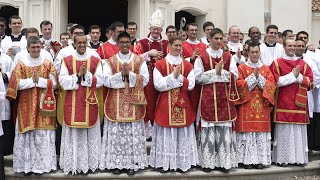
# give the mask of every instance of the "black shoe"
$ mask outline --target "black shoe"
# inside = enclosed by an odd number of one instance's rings
[[[122,171],[118,169],[113,169],[112,172],[113,174],[118,175],[122,173]]]
[[[247,169],[253,169],[253,166],[251,165],[244,165],[244,168]]]
[[[229,169],[223,168],[221,168],[220,171],[224,173],[229,173]]]
[[[293,164],[299,167],[305,167],[307,165],[305,164]]]
[[[169,170],[164,170],[162,167],[159,172],[162,173],[167,173],[168,171]]]
[[[132,169],[128,169],[126,172],[127,175],[131,176],[135,174],[135,171]]]
[[[257,164],[259,165],[255,165],[254,168],[257,169],[263,169],[265,167],[261,164]]]
[[[202,168],[203,171],[208,173],[212,171],[212,169],[208,168]]]
[[[152,137],[150,137],[146,139],[146,141],[151,142],[152,141]]]
[[[282,167],[287,167],[289,165],[284,163],[283,163],[281,164],[277,164],[277,166]]]
[[[32,172],[27,172],[29,173],[25,173],[22,175],[27,176],[31,176],[32,174]]]

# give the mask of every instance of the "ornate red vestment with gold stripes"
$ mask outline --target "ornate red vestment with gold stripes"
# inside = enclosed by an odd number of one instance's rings
[[[276,92],[276,97],[274,111],[274,121],[278,123],[306,124],[308,124],[309,120],[307,102],[307,88],[313,88],[313,74],[311,69],[302,59],[292,60],[287,60],[283,58],[279,58],[270,65],[270,69],[274,76],[277,83],[280,77],[292,72],[293,67],[294,69],[298,64],[300,67],[300,72],[303,76],[303,80],[302,84],[295,83],[285,86],[278,88]],[[303,103],[299,103],[301,99],[305,102]],[[305,93],[299,93],[301,89]]]
[[[193,68],[192,64],[185,60],[183,60],[181,64],[181,73],[184,77],[184,81],[182,87],[172,89],[168,91],[160,92],[156,107],[155,114],[155,120],[158,125],[166,127],[186,127],[191,125],[195,120],[196,116],[196,112],[193,111],[190,102],[190,98],[187,93],[188,81],[187,77]],[[161,73],[163,77],[167,76],[171,74],[173,70],[174,65],[173,67],[165,58],[155,63],[155,66],[160,73]]]
[[[18,106],[17,110],[18,126],[19,133],[24,133],[31,130],[44,129],[50,129],[52,130],[56,128],[56,120],[55,116],[46,116],[40,113],[40,105],[41,97],[46,91],[46,89],[37,87],[29,88],[31,89],[18,90],[19,83],[20,79],[26,79],[31,78],[34,72],[38,73],[40,77],[50,80],[49,75],[50,73],[56,77],[56,71],[52,62],[48,60],[44,60],[42,64],[38,66],[32,67],[27,66],[21,61],[18,63],[12,73],[6,95],[8,99],[14,99],[19,98]],[[44,102],[45,107],[50,109],[54,108],[55,110],[56,103],[53,98]],[[17,95],[19,90],[19,97]]]
[[[236,109],[233,102],[238,99],[238,93],[236,87],[236,83],[234,75],[230,72],[230,82],[227,83],[223,82],[218,82],[210,84],[204,85],[202,86],[200,98],[200,115],[205,121],[216,122],[234,121],[236,119],[237,115]],[[216,64],[220,62],[221,58],[211,58],[207,52],[202,52],[200,56],[202,60],[204,71],[208,71],[214,69]],[[228,52],[223,52],[222,58],[224,63],[223,69],[229,72],[229,68],[231,60],[231,54]]]
[[[116,45],[114,45],[107,41],[108,42],[106,42],[97,49],[97,52],[101,58],[102,59],[108,59],[119,52],[120,50],[120,48]]]
[[[103,114],[101,116],[102,108],[102,93],[101,88],[97,89],[96,86],[96,78],[94,75],[98,65],[101,63],[99,58],[92,56],[88,59],[84,61],[79,61],[75,59],[77,58],[73,56],[69,56],[63,59],[63,60],[67,68],[70,75],[78,73],[82,64],[85,64],[87,70],[91,72],[93,76],[92,85],[91,87],[81,86],[83,85],[79,84],[79,88],[76,90],[71,90],[63,91],[62,96],[63,96],[62,100],[58,103],[63,105],[63,109],[59,109],[60,112],[65,125],[76,128],[89,128],[95,125],[98,121],[98,116],[100,112],[100,119]]]
[[[154,63],[162,58],[163,57],[155,57],[150,60],[147,64],[149,72],[149,81],[147,85],[144,89],[146,90],[144,92],[146,97],[147,103],[147,108],[146,112],[145,121],[151,120],[152,122],[154,119],[154,115],[156,103],[158,97],[158,93],[154,87],[153,80],[153,75]],[[147,38],[138,41],[134,53],[139,55],[149,51],[149,50],[154,49],[159,50],[157,51],[162,51],[164,55],[164,58],[167,54],[168,44],[169,42],[166,40],[155,40],[153,41]]]
[[[127,83],[125,88],[116,89],[110,88],[109,89],[105,102],[104,111],[106,116],[108,120],[116,122],[135,122],[140,121],[144,118],[146,111],[146,104],[137,104],[135,101],[135,97],[138,96],[137,98],[141,98],[145,99],[143,92],[143,77],[139,73],[144,60],[138,56],[131,54],[134,56],[133,60],[129,63],[130,71],[135,72],[137,80],[136,81],[136,87],[129,87]],[[112,56],[107,62],[112,70],[112,75],[122,71],[122,66],[116,56]],[[135,91],[136,88],[140,88],[142,91]]]
[[[259,68],[259,74],[265,78],[266,82],[263,90],[256,86],[250,91],[249,90],[247,83],[245,79],[253,73],[254,69],[242,63],[238,68],[238,72],[239,76],[237,80],[237,86],[240,99],[234,103],[238,105],[237,109],[236,132],[271,132],[271,119],[270,117],[271,107],[274,103],[274,95],[276,88],[276,84],[273,75],[268,66],[264,65]]]

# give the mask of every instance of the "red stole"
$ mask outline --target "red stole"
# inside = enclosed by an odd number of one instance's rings
[[[147,85],[145,86],[144,91],[148,105],[147,106],[145,118],[145,122],[146,122],[150,119],[152,123],[154,119],[154,115],[156,104],[159,92],[154,88],[153,81],[153,74],[154,64],[155,62],[161,59],[156,58],[152,58],[147,64],[149,73],[149,81]],[[156,41],[158,40],[152,41],[147,38],[146,38],[139,41],[138,42],[135,49],[135,53],[139,55],[149,51],[149,50],[154,49],[161,51],[164,53],[164,58],[167,54],[168,42],[167,40]]]
[[[200,115],[204,120],[209,121],[220,122],[229,121],[233,121],[236,119],[237,115],[235,107],[233,101],[236,101],[238,99],[238,95],[236,87],[236,83],[233,75],[230,71],[230,82],[227,83],[219,82],[202,86],[201,92],[200,105]],[[205,52],[200,55],[204,67],[204,71],[208,71],[215,68],[215,65],[221,61],[221,58],[211,58],[207,52]],[[225,70],[229,71],[229,68],[231,60],[231,56],[229,52],[223,52],[222,58],[223,56],[224,68]]]
[[[6,94],[6,96],[9,100],[18,98],[18,109],[17,107],[18,127],[19,133],[24,133],[31,130],[44,129],[50,129],[52,130],[56,128],[56,123],[55,112],[56,102],[52,96],[53,89],[49,86],[52,85],[52,81],[49,78],[50,73],[56,77],[56,71],[52,62],[48,60],[44,60],[44,61],[41,65],[33,67],[26,66],[22,61],[17,64],[12,73]],[[26,79],[31,78],[34,71],[38,72],[39,76],[46,79],[49,85],[47,89],[35,87],[29,89],[19,90],[18,89],[20,79]],[[48,97],[51,97],[50,101],[46,101]],[[45,106],[40,107],[40,104]],[[40,97],[43,96],[43,99]]]
[[[98,118],[99,109],[98,100],[96,94],[96,80],[95,76],[93,76],[92,86],[90,87],[81,86],[79,83],[79,89],[71,91],[66,91],[65,97],[64,108],[64,117],[63,119],[65,124],[70,127],[77,128],[89,128],[97,124]],[[97,67],[101,60],[93,56],[89,59],[85,61],[77,61],[74,56],[69,56],[63,59],[68,70],[70,75],[78,73],[80,68],[83,63],[86,65],[88,71],[89,71],[94,75],[95,72]]]
[[[296,105],[296,97],[299,92],[300,85],[298,83],[294,83],[289,85],[278,88],[276,94],[274,118],[274,121],[280,123],[304,124],[309,124],[309,119],[307,106],[304,107],[300,104]],[[274,75],[276,83],[278,81],[280,76],[283,76],[291,72],[293,68],[300,64],[300,72],[303,76],[303,79],[308,79],[307,84],[307,88],[313,81],[313,76],[312,71],[308,65],[301,59],[293,60],[287,60],[283,58],[279,58],[271,64],[270,69]],[[305,95],[300,95],[304,98],[307,98],[305,92]],[[304,86],[304,82],[302,85]],[[306,87],[301,87],[304,88]]]
[[[120,48],[116,45],[111,44],[108,40],[107,42],[106,42],[97,49],[97,53],[100,55],[101,59],[108,59],[119,52],[120,50]]]
[[[182,44],[183,52],[182,50],[182,55],[184,58],[188,58],[191,57],[195,49],[197,48],[199,49],[199,53],[205,52],[207,47],[206,44],[205,44],[201,42],[198,44],[191,44],[186,41],[185,40]],[[191,105],[194,112],[197,112],[200,96],[201,90],[201,86],[197,84],[196,84],[193,90],[188,92],[190,97],[192,97],[191,100]],[[194,61],[191,61],[190,59],[191,64],[194,65]]]
[[[181,64],[181,73],[184,77],[183,87],[172,89],[168,91],[162,92],[159,93],[159,97],[157,103],[157,107],[155,111],[155,120],[158,125],[165,127],[185,127],[189,126],[194,122],[196,117],[196,113],[192,109],[190,102],[189,96],[187,95],[188,81],[187,77],[193,68],[192,64],[185,60],[183,60]],[[160,73],[165,77],[171,74],[174,66],[170,65],[165,58],[155,63],[155,66]]]
[[[105,102],[104,111],[106,116],[108,120],[115,122],[136,122],[141,120],[144,118],[146,111],[146,106],[142,104],[133,104],[135,96],[145,96],[135,91],[135,87],[130,88],[129,86],[124,88],[118,89],[109,88],[109,90]],[[133,59],[130,63],[130,71],[136,73],[138,83],[138,78],[140,78],[139,82],[143,82],[143,77],[139,73],[143,60],[138,56],[132,54]],[[112,56],[107,62],[111,68],[113,74],[115,74],[122,71],[122,67],[116,56]],[[136,84],[136,86],[141,86],[141,90],[143,94],[142,84]]]
[[[259,74],[266,78],[266,82],[263,91],[256,85],[253,90],[249,91],[247,83],[245,79],[254,72],[254,68],[251,68],[244,64],[241,64],[238,69],[239,76],[237,80],[237,86],[240,98],[240,99],[234,103],[238,105],[237,111],[236,132],[271,132],[271,121],[270,117],[271,107],[274,103],[274,95],[276,88],[276,84],[272,73],[266,64],[259,68]]]

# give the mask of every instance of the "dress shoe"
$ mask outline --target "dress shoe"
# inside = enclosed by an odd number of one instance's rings
[[[283,167],[287,167],[288,165],[289,164],[282,163],[281,164],[277,164],[278,166]]]
[[[208,173],[212,171],[212,169],[208,168],[202,168],[203,171]]]
[[[177,172],[181,173],[185,173],[187,171],[183,171],[182,169],[177,169]]]
[[[296,163],[298,164],[293,164],[299,167],[305,167],[307,165],[305,164],[300,164]]]
[[[251,165],[244,165],[244,168],[247,169],[253,169],[253,166]]]
[[[164,170],[162,167],[159,172],[162,173],[167,173],[168,171],[169,170]]]
[[[123,172],[119,169],[113,169],[112,172],[113,174],[117,175],[122,173]]]
[[[261,164],[258,164],[253,167],[256,169],[263,169],[265,167]]]
[[[220,171],[224,173],[229,173],[229,169],[224,168],[220,168]]]
[[[135,171],[132,169],[128,169],[126,172],[126,174],[131,176],[135,174]]]

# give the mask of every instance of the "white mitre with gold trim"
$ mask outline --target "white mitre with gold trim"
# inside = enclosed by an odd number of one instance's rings
[[[164,23],[165,25],[164,21],[164,17],[160,9],[157,9],[152,15],[150,19],[150,27],[159,27],[163,29]]]

